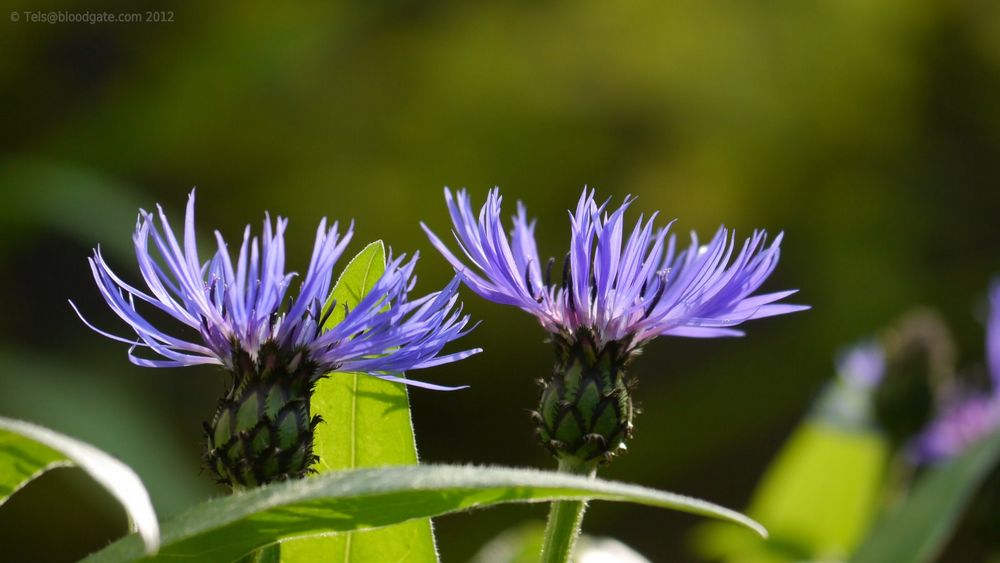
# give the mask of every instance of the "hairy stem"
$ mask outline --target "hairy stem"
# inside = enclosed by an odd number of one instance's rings
[[[573,501],[556,501],[551,504],[548,520],[545,531],[544,540],[541,556],[542,563],[566,563],[571,559],[576,542],[581,530],[582,523],[587,504],[587,500],[575,500]],[[581,465],[559,460],[559,472],[583,475],[593,478],[597,471],[592,464]]]

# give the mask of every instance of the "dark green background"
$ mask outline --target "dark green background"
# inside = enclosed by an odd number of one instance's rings
[[[563,254],[568,240],[567,212],[586,183],[605,196],[638,195],[634,208],[707,235],[722,222],[746,235],[756,226],[787,233],[781,263],[767,289],[802,288],[796,300],[815,306],[810,312],[752,323],[740,340],[658,339],[635,364],[642,410],[630,452],[602,474],[742,507],[764,466],[831,371],[834,352],[916,304],[936,305],[950,321],[968,360],[982,357],[980,314],[988,281],[999,270],[1000,4],[981,0],[843,0],[747,2],[370,2],[305,8],[250,1],[226,7],[108,4],[103,11],[173,10],[173,23],[49,24],[9,21],[8,11],[84,8],[67,3],[6,2],[0,14],[0,311],[0,414],[31,419],[94,442],[132,464],[146,480],[162,517],[218,491],[199,469],[200,424],[211,412],[226,379],[216,368],[153,370],[130,366],[123,347],[83,329],[65,301],[72,297],[98,325],[124,332],[100,300],[84,258],[99,243],[116,269],[134,279],[130,240],[137,208],[162,203],[179,224],[187,191],[197,185],[200,233],[236,237],[247,222],[258,225],[264,210],[290,217],[289,268],[304,269],[319,217],[358,221],[352,252],[381,237],[397,252],[421,251],[419,292],[444,285],[451,272],[417,227],[420,219],[447,233],[442,186],[468,187],[479,204],[490,186],[501,185],[509,212],[520,198],[537,218],[542,255]],[[473,386],[458,393],[412,392],[413,416],[423,460],[549,465],[532,440],[528,414],[551,359],[542,331],[530,316],[466,294],[468,312],[484,322],[463,344],[487,349],[470,360],[419,374],[430,381]],[[120,534],[125,519],[70,472],[54,473],[0,510],[0,540],[15,556],[31,542],[44,542],[52,557],[77,555]],[[687,559],[684,532],[696,519],[644,508],[601,504],[589,511],[586,531],[616,536],[655,560]],[[544,517],[543,507],[505,507],[436,521],[443,559],[461,561],[495,533],[524,519]],[[69,530],[65,540],[44,539],[52,525]]]

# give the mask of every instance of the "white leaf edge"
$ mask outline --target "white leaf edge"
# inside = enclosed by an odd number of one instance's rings
[[[81,468],[118,500],[129,516],[132,525],[142,538],[147,554],[153,555],[159,550],[160,534],[158,521],[148,493],[138,475],[127,465],[91,445],[41,426],[28,422],[0,417],[0,427],[36,441],[60,452],[76,465]]]

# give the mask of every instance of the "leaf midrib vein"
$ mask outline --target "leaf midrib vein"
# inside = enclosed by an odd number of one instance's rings
[[[352,403],[351,407],[350,430],[349,434],[350,438],[350,457],[349,466],[352,470],[357,467],[357,439],[356,435],[357,429],[356,423],[357,415],[357,399],[359,380],[359,375],[356,371],[352,373],[353,378],[351,390]],[[365,273],[360,287],[361,292],[358,298],[359,302],[368,293],[368,281],[375,258],[378,253],[376,251],[369,259],[369,264],[365,269]],[[353,533],[348,533],[345,542],[345,560],[349,562],[351,559],[352,539]]]

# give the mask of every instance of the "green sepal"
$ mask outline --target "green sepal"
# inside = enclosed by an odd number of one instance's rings
[[[632,435],[634,411],[627,368],[635,352],[627,342],[616,341],[600,345],[594,334],[587,330],[580,330],[572,337],[557,335],[553,337],[556,355],[553,373],[550,379],[544,382],[538,410],[533,414],[537,427],[536,432],[541,442],[558,460],[578,466],[593,467],[608,462],[616,455],[624,451],[626,440]]]
[[[310,400],[317,377],[315,364],[300,360],[306,355],[301,351],[290,354],[281,350],[273,342],[262,346],[255,361],[247,353],[239,350],[235,354],[232,386],[219,402],[211,423],[205,423],[206,447],[204,457],[207,465],[221,483],[228,484],[234,488],[253,487],[272,482],[302,477],[310,473],[310,467],[316,458],[313,452],[314,429],[322,419],[310,415]]]

